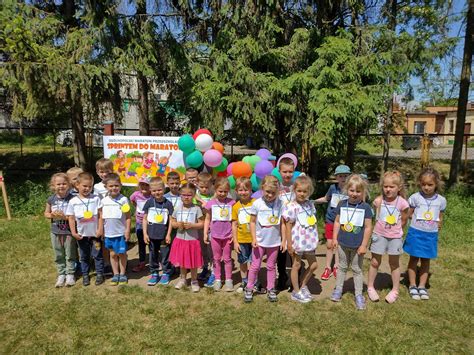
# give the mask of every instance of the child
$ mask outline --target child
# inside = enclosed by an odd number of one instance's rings
[[[213,178],[211,174],[204,172],[200,172],[197,177],[197,188],[196,197],[194,203],[203,207],[204,207],[207,202],[211,199],[213,195],[212,188]]]
[[[362,294],[363,286],[363,278],[362,267],[364,255],[366,252],[372,229],[372,211],[370,207],[364,200],[366,193],[366,183],[359,175],[353,174],[348,179],[345,186],[345,191],[348,195],[348,199],[339,202],[336,208],[336,216],[334,224],[333,239],[333,247],[335,251],[339,253],[339,271],[337,275],[335,288],[331,296],[331,300],[338,303],[342,297],[343,286],[348,268],[351,264],[355,290],[355,301],[357,310],[362,310],[366,308],[365,300]]]
[[[313,203],[308,200],[314,190],[312,182],[310,178],[306,176],[299,176],[295,181],[293,188],[295,199],[283,207],[282,215],[285,229],[283,247],[288,250],[293,260],[291,272],[291,280],[293,288],[291,299],[301,303],[306,303],[312,301],[312,296],[307,286],[308,281],[313,274],[317,267],[315,252],[318,244],[318,236],[316,214],[316,210]],[[303,275],[300,288],[299,281],[299,271],[302,265],[302,260],[303,256],[307,259],[309,266]]]
[[[248,265],[251,261],[252,245],[252,237],[250,233],[250,209],[254,201],[251,197],[252,189],[250,178],[241,177],[236,180],[236,191],[239,198],[239,201],[234,204],[232,208],[232,229],[234,248],[237,254],[240,267],[240,272],[242,280],[241,286],[236,291],[242,293],[248,282]]]
[[[197,184],[198,170],[197,170],[193,168],[187,168],[185,174],[185,180],[186,182],[194,184],[196,186]]]
[[[438,193],[441,188],[441,182],[439,174],[435,169],[429,167],[422,170],[418,177],[418,182],[420,191],[410,196],[408,201],[410,206],[410,213],[411,223],[404,243],[403,250],[410,255],[408,267],[409,289],[410,296],[415,300],[428,300],[429,296],[426,285],[428,279],[430,263],[430,259],[437,257],[437,250],[438,234],[443,222],[443,215],[447,205],[446,199]],[[416,270],[419,259],[421,263],[419,284],[417,288],[416,284]]]
[[[200,289],[197,278],[197,269],[202,266],[202,260],[199,231],[203,229],[204,219],[201,208],[193,204],[193,200],[196,192],[195,186],[191,183],[187,183],[182,186],[180,191],[182,202],[179,208],[174,211],[171,219],[173,228],[178,230],[174,241],[171,248],[170,260],[173,265],[180,267],[180,278],[174,288],[180,289],[186,285],[186,281],[187,269],[190,269],[191,275],[191,288],[192,292],[199,292]]]
[[[91,174],[84,172],[78,175],[78,180],[76,186],[79,194],[70,200],[66,211],[72,236],[78,241],[80,252],[81,269],[83,277],[83,286],[90,286],[89,268],[90,270],[90,258],[93,257],[95,263],[96,277],[95,285],[99,285],[105,282],[104,273],[104,262],[102,250],[101,233],[98,224],[102,211],[100,207],[100,198],[92,193],[94,179]]]
[[[211,244],[213,256],[213,268],[215,279],[213,287],[215,291],[219,291],[222,287],[221,274],[221,260],[224,260],[225,274],[225,291],[229,292],[233,292],[231,249],[232,251],[232,207],[235,203],[235,201],[227,197],[230,190],[230,185],[228,179],[224,177],[218,177],[215,183],[215,197],[205,204],[204,237],[204,244]],[[209,229],[210,227],[211,238],[209,238]]]
[[[143,229],[143,219],[144,211],[143,209],[146,202],[151,196],[149,182],[149,178],[140,178],[138,185],[138,190],[134,191],[130,197],[130,200],[135,207],[135,211],[136,223],[135,229],[138,242],[139,256],[139,264],[132,269],[133,272],[139,272],[143,271],[146,267],[146,245],[144,240]]]
[[[70,183],[70,188],[69,192],[74,196],[78,196],[78,190],[77,192],[76,186],[78,179],[78,175],[84,171],[81,168],[77,167],[73,167],[69,169],[68,169],[66,173]]]
[[[150,181],[150,192],[152,197],[145,203],[144,208],[143,225],[144,239],[145,243],[149,245],[149,265],[151,276],[147,283],[150,287],[156,285],[159,280],[160,285],[168,285],[171,274],[171,266],[169,260],[169,248],[159,248],[163,244],[169,244],[171,241],[171,224],[169,218],[173,212],[173,207],[170,201],[164,197],[165,185],[163,181],[160,177],[153,177]],[[162,268],[162,275],[160,280],[159,276],[159,266],[158,257],[160,257]]]
[[[67,207],[69,202],[73,197],[70,191],[70,184],[67,175],[63,173],[56,173],[51,178],[50,183],[50,187],[54,194],[48,198],[45,209],[44,216],[51,220],[51,240],[55,256],[55,263],[58,271],[58,275],[55,287],[72,286],[76,285],[74,276],[75,270],[75,263],[77,259],[77,247],[76,240],[72,237],[67,220],[66,213]]]
[[[165,194],[165,197],[172,203],[173,207],[175,210],[179,208],[179,204],[181,203],[180,192],[180,177],[178,173],[174,171],[172,171],[167,174],[167,184],[169,188],[169,192]]]
[[[109,174],[113,173],[113,163],[110,159],[102,158],[96,162],[96,172],[99,177],[101,180],[100,182],[94,185],[94,189],[93,192],[101,198],[105,197],[107,193],[107,189],[105,188],[104,181],[105,179],[108,175]]]
[[[392,283],[392,289],[385,298],[387,303],[393,303],[397,300],[399,292],[400,277],[399,258],[402,251],[402,243],[403,229],[407,221],[409,205],[405,198],[405,191],[403,178],[398,171],[388,171],[383,176],[381,180],[382,195],[377,197],[373,203],[377,217],[372,236],[372,241],[370,249],[372,256],[368,276],[368,295],[370,300],[374,302],[379,301],[379,296],[374,287],[374,283],[382,257],[386,252],[389,256],[389,264],[391,269]]]
[[[110,260],[113,272],[113,276],[110,283],[112,286],[128,284],[128,280],[125,274],[127,262],[127,243],[130,238],[130,227],[131,223],[130,212],[130,206],[127,198],[120,193],[121,185],[119,174],[111,173],[103,181],[108,193],[101,201],[100,207],[102,208],[102,212],[99,222],[99,226],[105,238],[105,246],[110,252]]]
[[[251,302],[253,299],[253,288],[258,276],[264,254],[267,255],[266,268],[267,266],[267,297],[270,302],[275,302],[278,300],[275,288],[275,265],[279,249],[282,243],[280,225],[282,202],[279,198],[279,183],[277,178],[273,176],[267,176],[262,180],[261,187],[263,196],[255,201],[250,210],[251,217],[250,224],[250,230],[252,237],[252,260],[247,287],[244,292],[244,302]]]
[[[325,237],[327,241],[326,250],[326,265],[323,273],[321,276],[321,280],[328,280],[332,275],[337,279],[337,271],[339,263],[339,255],[337,251],[333,246],[333,237],[334,223],[336,216],[336,208],[341,200],[346,200],[347,196],[343,193],[343,188],[347,178],[352,173],[349,167],[345,165],[340,165],[336,167],[334,174],[338,183],[331,185],[325,196],[315,200],[315,203],[329,203],[326,214],[325,229]],[[334,268],[331,271],[331,265],[334,254],[335,258]]]

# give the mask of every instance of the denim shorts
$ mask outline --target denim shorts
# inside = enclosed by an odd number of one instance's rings
[[[252,244],[250,243],[239,243],[240,247],[240,253],[238,253],[238,262],[241,264],[251,262],[252,248]]]
[[[127,250],[127,243],[124,236],[119,236],[121,237],[105,237],[105,243],[104,241],[105,248],[112,250],[117,254],[126,254]]]

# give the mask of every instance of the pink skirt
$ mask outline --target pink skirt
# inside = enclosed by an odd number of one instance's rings
[[[200,268],[203,264],[203,260],[201,251],[200,240],[186,240],[175,238],[173,241],[170,253],[169,259],[172,264],[177,267],[182,267],[187,269]]]

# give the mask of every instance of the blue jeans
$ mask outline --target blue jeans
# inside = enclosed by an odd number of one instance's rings
[[[104,262],[102,250],[102,242],[100,238],[92,237],[84,237],[80,240],[78,240],[80,250],[80,254],[81,270],[83,275],[88,275],[90,268],[90,260],[91,256],[94,259],[96,272],[98,274],[104,274]]]
[[[144,263],[146,259],[146,245],[144,241],[144,237],[142,224],[137,223],[136,226],[136,234],[138,242],[139,261],[140,263]]]

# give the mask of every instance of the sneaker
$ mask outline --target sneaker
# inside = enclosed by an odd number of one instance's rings
[[[307,303],[311,301],[311,299],[306,297],[305,296],[301,290],[298,292],[293,291],[291,294],[291,298],[294,302],[295,301],[302,303]]]
[[[147,283],[148,286],[154,286],[158,283],[159,279],[159,275],[157,273],[153,273],[150,277]]]
[[[170,283],[169,276],[168,274],[163,274],[161,277],[160,282],[159,280],[159,285],[168,285]]]
[[[213,274],[211,274],[208,279],[206,283],[203,285],[208,288],[212,288],[214,284],[215,280],[215,275]]]
[[[332,274],[334,278],[337,278],[337,272],[338,268],[336,267],[334,267],[332,271]]]
[[[133,272],[140,272],[146,269],[146,263],[144,262],[142,262],[140,263],[133,268],[132,269]]]
[[[335,288],[332,293],[330,299],[334,302],[340,302],[342,298],[342,289]]]
[[[418,288],[418,292],[421,299],[422,300],[429,300],[429,295],[427,289],[423,287],[424,288]]]
[[[232,292],[234,291],[234,287],[233,282],[232,280],[226,280],[225,282],[224,291],[227,292]]]
[[[97,274],[95,284],[97,286],[103,284],[105,282],[105,278],[103,274]]]
[[[398,298],[398,291],[396,290],[392,290],[386,295],[385,300],[386,302],[390,304],[395,303]]]
[[[200,288],[198,281],[192,281],[191,284],[191,291],[195,293],[198,292],[199,292]]]
[[[75,283],[75,279],[74,274],[68,274],[70,275],[66,275],[66,286],[69,287],[74,286],[76,282]]]
[[[89,286],[90,284],[90,279],[89,275],[83,275],[83,280],[82,278],[83,286]]]
[[[128,277],[125,275],[120,275],[119,278],[119,285],[124,285],[128,284]]]
[[[409,294],[413,300],[419,300],[421,299],[418,288],[415,286],[410,286],[409,289]]]
[[[267,297],[270,302],[277,302],[278,300],[277,294],[275,289],[270,289],[269,291],[268,289]]]
[[[66,276],[67,275],[58,275],[57,280],[55,284],[55,287],[58,288],[65,286]]]
[[[357,310],[365,310],[366,308],[366,304],[364,296],[360,294],[355,296],[355,301]]]
[[[237,293],[241,293],[244,292],[245,289],[247,285],[247,281],[245,280],[243,280],[239,287],[238,287],[236,291]]]
[[[119,283],[120,277],[117,273],[116,275],[114,275],[110,281],[110,285],[113,286],[117,286]]]
[[[206,281],[208,278],[208,274],[209,272],[207,268],[203,268],[203,269],[199,275],[198,276],[198,280],[202,281]]]
[[[373,302],[378,302],[379,300],[379,296],[377,292],[374,288],[370,287],[372,288],[368,288],[367,291],[369,299]]]
[[[214,291],[220,291],[220,290],[222,286],[222,282],[221,280],[217,280],[213,283],[213,287]]]
[[[305,286],[300,289],[300,290],[303,295],[307,298],[311,300],[313,300],[314,297],[313,296],[309,290],[307,286]]]
[[[175,289],[179,290],[186,286],[186,279],[180,277],[178,281],[175,286]]]
[[[324,270],[323,274],[321,275],[321,279],[325,281],[329,279],[330,278],[332,273],[330,268],[327,268],[327,266]]]
[[[244,291],[244,302],[249,303],[253,301],[253,290],[248,288],[245,288]]]

